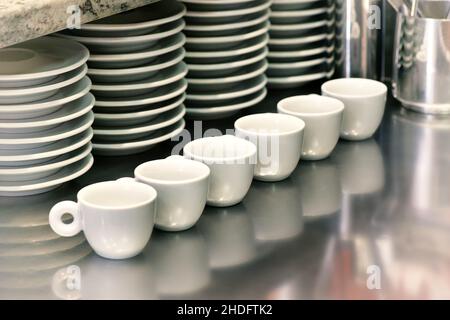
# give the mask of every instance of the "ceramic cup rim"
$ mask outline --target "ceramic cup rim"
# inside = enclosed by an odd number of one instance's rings
[[[257,152],[256,146],[252,143],[244,139],[230,135],[221,135],[223,136],[206,137],[194,140],[190,142],[184,146],[183,151],[184,155],[195,160],[201,161],[205,161],[212,164],[218,163],[223,164],[236,161],[243,160],[256,156]],[[218,139],[236,139],[237,143],[245,144],[247,147],[246,153],[241,155],[221,157],[211,157],[195,154],[191,150],[195,144],[203,143],[207,143],[211,141],[217,140]]]
[[[345,106],[343,102],[335,98],[313,94],[309,95],[298,95],[285,98],[279,101],[277,105],[277,111],[293,116],[300,117],[320,117],[332,115],[341,113],[345,110]],[[286,105],[291,102],[298,103],[302,100],[311,99],[321,100],[325,102],[329,105],[334,104],[329,111],[306,112],[290,110]]]
[[[152,203],[156,200],[157,196],[157,191],[152,187],[143,183],[137,182],[107,181],[104,181],[89,185],[81,189],[77,194],[78,203],[80,203],[94,209],[103,210],[114,211],[131,210],[139,208],[148,205]],[[113,185],[120,186],[127,185],[132,186],[133,189],[138,189],[142,190],[147,193],[146,199],[142,201],[136,201],[136,203],[129,205],[119,205],[115,206],[107,205],[101,205],[93,202],[86,199],[86,194],[96,189],[107,185]]]
[[[200,162],[183,158],[185,159],[159,159],[146,162],[140,165],[135,169],[134,173],[136,178],[146,183],[155,183],[161,185],[181,185],[190,184],[201,181],[207,179],[210,175],[210,170],[208,166]],[[174,165],[176,164],[188,164],[192,168],[196,167],[196,169],[199,173],[195,177],[187,178],[182,178],[175,180],[173,180],[149,177],[143,174],[142,171],[145,167],[154,166],[156,170],[158,167],[170,165]]]
[[[288,114],[272,113],[258,113],[244,116],[236,120],[234,124],[234,128],[248,135],[259,136],[286,136],[296,134],[302,132],[306,126],[305,122],[301,119]],[[281,131],[267,131],[261,130],[263,126],[253,128],[245,126],[245,121],[258,120],[263,122],[266,117],[277,118],[285,122],[290,121],[296,129],[291,129],[289,130],[284,127],[280,125],[277,129]]]
[[[387,93],[388,89],[386,85],[382,82],[371,79],[361,78],[340,78],[336,79],[330,80],[322,84],[321,88],[322,92],[333,97],[339,97],[351,99],[372,98],[376,97],[381,96]],[[349,84],[354,83],[364,83],[371,86],[375,92],[371,93],[358,93],[358,91],[354,91],[351,93],[345,92],[341,92],[341,90],[337,90],[331,86],[338,84],[345,84],[347,83]]]

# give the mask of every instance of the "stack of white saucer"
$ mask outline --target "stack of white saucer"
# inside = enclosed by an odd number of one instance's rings
[[[187,6],[185,33],[187,37],[186,46],[186,60],[189,70],[187,78],[189,85],[186,104],[188,116],[199,119],[211,119],[227,117],[241,110],[255,105],[264,99],[267,92],[265,87],[267,80],[264,74],[267,69],[267,50],[270,8],[271,0],[182,0]]]
[[[93,82],[92,91],[96,98],[94,132],[94,153],[104,155],[118,155],[138,153],[149,149],[157,143],[167,140],[181,132],[184,127],[185,108],[183,104],[185,98],[187,66],[183,62],[185,52],[183,48],[186,39],[182,33],[185,24],[183,18],[185,6],[175,0],[162,0],[152,4],[99,20],[82,26],[80,30],[66,30],[58,36],[72,39],[84,44],[91,50],[91,56],[88,61],[89,69],[88,73]]]
[[[335,0],[273,0],[270,19],[271,23],[270,30],[269,53],[269,67],[267,71],[269,86],[275,88],[286,88],[299,86],[315,80],[330,78],[334,74],[335,9]]]
[[[73,41],[48,37],[43,37],[0,50],[0,196],[20,196],[41,193],[57,187],[63,183],[75,179],[89,170],[94,162],[91,153],[92,147],[90,143],[93,133],[91,127],[95,117],[91,111],[95,101],[93,95],[89,93],[91,82],[86,76],[87,70],[86,62],[89,56],[88,50],[83,46]]]

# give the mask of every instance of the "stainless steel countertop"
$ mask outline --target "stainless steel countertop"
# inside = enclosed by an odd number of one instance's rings
[[[0,298],[49,299],[162,299],[166,298],[223,299],[407,299],[450,298],[450,119],[429,117],[405,111],[393,100],[389,98],[387,111],[382,126],[373,139],[361,142],[340,142],[331,158],[320,162],[301,162],[291,178],[279,183],[255,182],[242,204],[228,208],[207,207],[197,226],[185,232],[171,233],[155,231],[144,253],[132,260],[112,261],[101,258],[92,253],[82,237],[67,239],[58,238],[48,229],[47,212],[57,201],[75,198],[76,191],[87,184],[131,175],[138,163],[168,155],[176,142],[166,143],[144,154],[117,158],[97,158],[94,167],[87,175],[50,193],[26,198],[0,198]],[[289,91],[272,92],[265,101],[251,111],[274,111],[277,100],[294,93]],[[203,122],[203,128],[232,128],[234,119],[223,121]],[[296,93],[317,91],[317,85],[299,89]]]

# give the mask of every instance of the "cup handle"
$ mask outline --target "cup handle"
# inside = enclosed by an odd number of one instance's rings
[[[122,177],[124,178],[120,178],[115,181],[120,182],[128,182],[128,183],[132,182],[136,182],[135,178],[127,177]]]
[[[54,206],[50,211],[49,216],[49,223],[54,232],[64,237],[69,237],[74,236],[79,233],[82,229],[81,216],[80,216],[78,204],[72,201],[62,201]],[[62,221],[62,216],[67,213],[73,217],[73,221],[71,223],[67,224]]]
[[[168,160],[184,160],[185,158],[183,156],[179,155],[172,155],[165,158]]]

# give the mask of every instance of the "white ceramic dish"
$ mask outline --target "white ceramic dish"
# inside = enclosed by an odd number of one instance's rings
[[[271,5],[271,1],[266,1],[258,5],[245,8],[232,10],[210,11],[211,10],[205,11],[192,11],[188,10],[185,15],[187,17],[192,18],[190,17],[201,18],[215,18],[232,17],[251,14],[257,12],[268,9]],[[222,2],[218,3],[217,2],[214,4],[227,4]]]
[[[86,37],[63,34],[57,34],[60,37],[77,41],[87,46],[92,51],[100,53],[120,53],[131,52],[149,48],[155,45],[156,41],[167,38],[168,37],[177,34],[183,30],[185,23],[181,18],[180,20],[163,25],[159,27],[152,33],[144,35],[124,37]]]
[[[267,94],[267,90],[263,88],[263,90],[247,97],[234,100],[226,104],[219,106],[210,107],[194,108],[187,108],[186,111],[188,117],[201,120],[210,120],[224,118],[231,116],[235,114],[239,111],[243,109],[251,107],[257,104],[263,100]]]
[[[0,133],[16,133],[20,134],[44,131],[52,128],[60,124],[82,116],[91,110],[94,104],[95,100],[94,96],[89,93],[87,95],[65,105],[60,109],[52,114],[25,120],[6,120],[0,119]]]
[[[161,56],[176,50],[182,48],[185,43],[185,36],[181,33],[179,33],[160,40],[152,47],[137,52],[117,54],[91,54],[88,63],[91,68],[129,68],[143,65],[151,62]]]
[[[269,41],[269,45],[283,46],[287,46],[300,45],[323,40],[330,39],[331,41],[330,37],[334,37],[334,35],[330,35],[326,33],[315,35],[311,36],[294,38],[271,38]]]
[[[184,49],[179,49],[162,56],[147,64],[137,67],[129,68],[99,69],[89,68],[88,75],[95,83],[115,83],[120,82],[124,83],[129,82],[142,80],[150,77],[159,71],[174,66],[183,60],[185,53]]]
[[[94,142],[93,146],[94,150],[94,154],[99,155],[110,156],[129,155],[138,153],[143,152],[149,150],[159,143],[169,140],[174,137],[181,133],[184,129],[186,121],[182,120],[176,124],[162,130],[156,134],[151,134],[149,137],[130,142],[122,143],[112,143]]]
[[[87,130],[92,124],[94,120],[94,116],[92,111],[91,111],[81,117],[59,125],[57,127],[47,130],[35,133],[13,134],[0,133],[0,149],[7,150],[5,149],[15,150],[35,148],[51,144],[53,142],[70,137]]]
[[[158,104],[152,105],[142,110],[134,112],[122,113],[95,113],[95,120],[94,125],[105,126],[128,126],[137,125],[148,122],[163,113],[171,110],[181,105],[185,100],[185,94],[181,94],[181,95],[172,99],[163,102]]]
[[[106,127],[94,128],[94,133],[95,139],[100,139],[104,142],[126,142],[148,136],[151,134],[169,126],[181,120],[185,114],[185,108],[183,104],[180,107],[162,114],[148,123],[142,124],[138,126],[132,126],[116,128],[110,128]]]
[[[91,128],[79,134],[66,139],[61,140],[42,147],[30,149],[16,150],[0,150],[0,166],[8,167],[29,166],[39,164],[50,161],[59,156],[73,151],[89,143],[93,136],[93,131]]]
[[[271,18],[293,18],[306,17],[328,13],[329,13],[335,10],[334,6],[333,6],[329,8],[325,7],[321,8],[315,8],[307,10],[292,10],[282,11],[278,10],[274,11],[271,12]]]
[[[320,20],[318,21],[295,24],[271,24],[270,29],[272,31],[276,31],[281,32],[286,31],[303,30],[307,30],[321,27],[329,25],[329,21],[327,20]]]
[[[317,58],[309,60],[306,60],[294,62],[283,62],[279,63],[277,62],[273,62],[269,63],[269,68],[272,69],[279,69],[281,70],[286,69],[290,69],[295,68],[293,69],[300,68],[304,68],[316,66],[327,62],[327,60],[324,56],[323,58]]]
[[[183,79],[177,82],[157,89],[147,94],[131,97],[133,98],[113,98],[102,100],[97,99],[95,104],[95,108],[100,108],[117,109],[129,107],[134,107],[157,103],[168,100],[177,96],[185,92],[187,85],[187,81]]]
[[[307,57],[314,56],[322,54],[326,52],[334,52],[335,47],[336,46],[332,45],[328,47],[326,46],[321,46],[316,48],[300,50],[275,51],[271,50],[269,51],[268,58],[271,59],[294,59]]]
[[[34,101],[45,99],[56,93],[58,89],[65,87],[78,81],[86,75],[88,66],[84,65],[74,70],[72,70],[57,77],[46,83],[28,87],[14,88],[0,89],[0,104],[22,104]]]
[[[118,84],[93,84],[91,90],[96,96],[109,98],[137,96],[143,94],[145,94],[152,90],[178,81],[184,79],[188,72],[187,66],[182,61],[175,66],[161,70],[153,76],[137,81]]]
[[[322,72],[320,73],[303,75],[287,77],[268,77],[268,83],[269,87],[274,88],[288,88],[297,87],[306,83],[317,80],[326,78],[330,78],[334,73],[334,68],[329,72]]]
[[[204,92],[190,93],[187,94],[187,101],[197,103],[201,101],[208,103],[212,101],[216,102],[229,99],[234,99],[252,94],[259,91],[265,87],[267,80],[264,75],[260,75],[255,78],[241,82],[237,83],[232,87],[225,91],[221,92],[213,92],[209,90],[209,87],[205,87]]]
[[[62,168],[83,159],[89,155],[92,150],[92,145],[89,143],[84,146],[71,152],[62,155],[45,163],[32,166],[22,167],[0,167],[0,181],[17,182],[33,181],[45,178],[55,173]]]
[[[1,182],[0,189],[0,196],[25,196],[43,193],[51,190],[59,186],[64,183],[75,179],[87,172],[93,166],[93,159],[92,155],[88,155],[87,157],[75,163],[65,167],[53,175],[39,180],[29,181],[25,185],[25,182]]]
[[[81,34],[88,36],[109,36],[112,34],[115,36],[130,36],[134,35],[147,34],[153,31],[155,27],[181,19],[184,15],[186,10],[183,4],[174,0],[166,0],[164,1],[160,1],[135,9],[124,12],[86,24],[82,25],[81,30]]]
[[[25,104],[5,105],[0,105],[0,119],[11,120],[28,119],[48,115],[62,108],[63,106],[84,96],[90,91],[91,85],[91,81],[86,76],[79,81],[73,84],[60,89],[53,95],[49,98],[32,103]]]
[[[0,49],[0,88],[14,88],[35,86],[49,81],[55,77],[73,70],[81,66],[88,60],[89,52],[84,46],[76,42],[52,37],[43,37],[31,40],[6,48]]]

